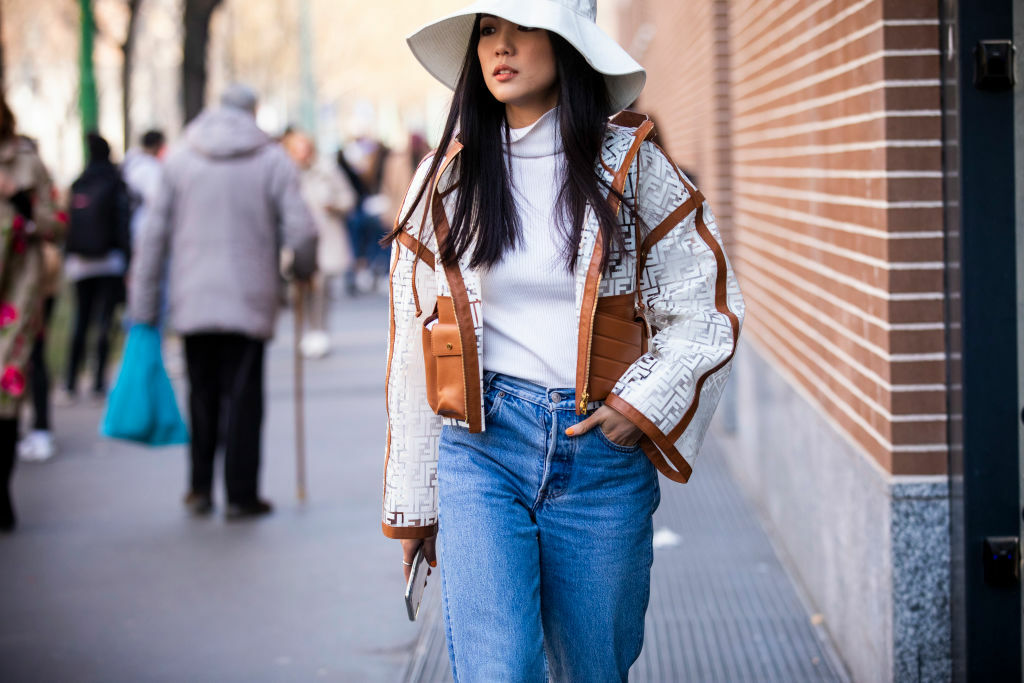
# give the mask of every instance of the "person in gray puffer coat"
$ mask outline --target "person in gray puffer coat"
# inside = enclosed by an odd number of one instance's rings
[[[183,142],[174,148],[166,161],[160,186],[143,225],[130,280],[129,313],[136,322],[154,324],[160,311],[160,277],[169,259],[169,323],[183,338],[190,386],[191,448],[191,483],[184,502],[192,514],[205,515],[213,510],[212,488],[214,457],[220,432],[225,435],[225,477],[228,518],[253,517],[271,512],[271,504],[258,496],[263,406],[263,363],[265,342],[273,336],[278,302],[279,268],[282,247],[292,252],[292,274],[299,279],[309,279],[316,267],[316,228],[300,193],[298,170],[282,148],[255,124],[256,95],[245,86],[233,85],[222,94],[220,106],[204,111],[185,130]]]

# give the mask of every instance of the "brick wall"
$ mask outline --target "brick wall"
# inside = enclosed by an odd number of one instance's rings
[[[778,0],[770,3],[757,0],[635,0],[621,5],[621,41],[649,70],[648,86],[637,107],[654,115],[678,164],[694,171],[721,221],[749,308],[743,343],[752,345],[818,407],[833,426],[893,474],[937,474],[946,472],[946,421],[938,23],[937,4],[897,0]]]

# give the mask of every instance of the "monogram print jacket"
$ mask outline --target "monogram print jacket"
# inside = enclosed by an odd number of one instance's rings
[[[648,140],[653,126],[641,116],[626,114],[609,124],[597,170],[612,187],[619,187],[629,209],[618,212],[628,252],[600,272],[604,246],[594,212],[588,214],[578,252],[576,279],[576,321],[579,329],[576,392],[578,413],[587,413],[589,356],[597,298],[633,293],[639,283],[641,310],[652,333],[647,351],[625,371],[605,401],[643,431],[642,448],[661,473],[674,481],[686,482],[727,379],[743,319],[744,306],[736,278],[724,251],[715,218],[703,196],[657,145]],[[390,538],[425,538],[437,532],[436,477],[439,435],[443,424],[457,425],[476,433],[484,431],[482,375],[483,316],[480,273],[468,266],[469,253],[457,267],[444,268],[437,257],[436,231],[446,234],[454,181],[452,169],[462,147],[457,141],[448,148],[435,182],[427,177],[429,162],[420,165],[399,217],[404,219],[423,184],[430,183],[392,248],[389,342],[386,385],[388,425],[384,477],[382,529]],[[422,338],[423,326],[439,297],[452,297],[461,340],[467,420],[436,416],[428,405]],[[641,253],[640,277],[636,276],[637,253]],[[642,219],[637,231],[634,214]]]

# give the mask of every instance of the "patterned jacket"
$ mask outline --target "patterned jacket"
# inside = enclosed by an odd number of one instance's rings
[[[14,181],[16,187],[25,191],[26,201],[31,203],[32,222],[28,221],[10,200],[0,200],[0,419],[16,418],[26,387],[26,368],[34,340],[41,326],[41,306],[45,293],[43,239],[56,239],[63,231],[65,218],[56,212],[52,184],[32,142],[25,138],[15,137],[0,144],[0,172]]]
[[[636,126],[609,125],[597,171],[610,185],[618,168],[626,172],[624,198],[642,219],[642,252],[648,252],[639,280],[645,318],[655,332],[648,349],[622,376],[605,402],[632,421],[643,433],[644,451],[665,477],[685,483],[728,376],[745,309],[736,278],[725,254],[713,213],[704,198],[660,148],[645,139]],[[440,429],[445,423],[463,426],[474,432],[484,431],[482,373],[483,316],[480,272],[469,267],[469,252],[457,269],[444,269],[438,259],[433,227],[451,213],[453,174],[450,170],[462,147],[453,142],[440,168],[436,187],[420,201],[392,248],[387,394],[388,428],[384,477],[382,532],[390,538],[425,538],[437,532],[436,474]],[[586,413],[590,344],[597,298],[632,293],[636,286],[636,233],[631,211],[619,212],[627,253],[601,272],[600,263],[604,245],[593,211],[587,217],[578,252],[575,301],[579,340],[576,391],[578,413]],[[427,403],[421,329],[438,296],[452,296],[462,339],[468,421],[435,416]],[[426,179],[428,163],[423,163],[415,176],[400,216],[404,217]]]

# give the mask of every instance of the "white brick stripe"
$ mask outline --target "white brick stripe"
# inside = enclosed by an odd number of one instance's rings
[[[786,220],[845,233],[870,237],[883,240],[898,240],[939,239],[943,238],[943,232],[939,230],[901,231],[889,231],[849,222],[840,221],[810,213],[789,208],[784,208],[777,205],[736,194],[733,199],[737,211],[747,211]]]

